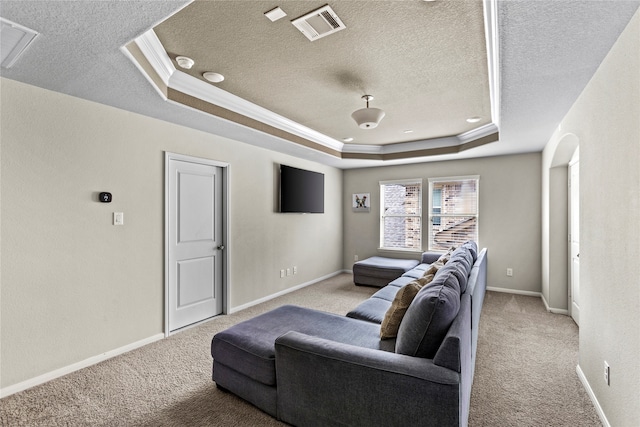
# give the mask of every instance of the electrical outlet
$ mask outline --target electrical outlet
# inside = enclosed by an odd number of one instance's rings
[[[293,274],[296,275],[297,273],[297,266],[294,266],[293,269]]]
[[[604,362],[604,378],[605,382],[609,387],[610,383],[610,368],[609,364],[605,361]]]
[[[292,269],[288,268],[286,270],[286,276],[290,276],[291,274],[291,270]]]
[[[280,271],[280,278],[283,278],[285,275],[285,271],[286,270],[282,269]]]
[[[359,259],[358,255],[354,255],[354,262],[357,262]]]
[[[507,268],[506,273],[506,274],[508,277],[512,277],[513,275],[513,269],[511,268]]]

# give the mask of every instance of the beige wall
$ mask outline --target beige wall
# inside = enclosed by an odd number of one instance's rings
[[[541,153],[520,155],[361,169],[347,170],[344,174],[344,189],[343,202],[345,206],[344,229],[344,267],[351,270],[355,254],[361,259],[372,256],[409,257],[419,258],[418,254],[410,255],[403,253],[378,251],[379,241],[379,219],[380,215],[379,180],[423,178],[423,217],[427,219],[428,199],[428,178],[474,175],[480,175],[480,200],[479,245],[489,249],[488,286],[528,292],[541,292],[541,273],[540,268],[541,246],[541,190]],[[354,213],[350,207],[352,193],[367,192],[371,194],[371,213]],[[426,251],[428,239],[427,230],[423,227],[423,247]],[[506,268],[513,268],[514,277],[506,277]]]
[[[565,118],[548,146],[553,148],[565,134],[574,134],[579,141],[580,153],[580,345],[579,367],[610,425],[615,426],[640,426],[640,364],[637,359],[640,352],[640,261],[640,142],[640,11],[638,11]],[[608,387],[603,380],[604,360],[611,366],[611,383]]]
[[[4,388],[163,332],[163,233],[164,151],[168,151],[227,162],[231,165],[230,215],[231,307],[237,307],[342,269],[342,171],[172,124],[8,80],[1,79],[1,196],[1,359],[0,386]],[[325,173],[325,215],[280,215],[274,212],[276,162]],[[112,204],[97,203],[96,192],[109,191],[114,194]],[[125,226],[112,226],[112,211],[124,211]],[[279,270],[297,265],[298,275],[280,279]]]

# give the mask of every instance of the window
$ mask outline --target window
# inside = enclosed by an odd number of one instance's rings
[[[466,177],[440,178],[429,179],[429,192],[430,196],[429,215],[430,222],[429,239],[429,250],[446,250],[453,246],[457,246],[469,240],[478,241],[478,204],[479,176]]]
[[[433,225],[437,226],[441,226],[441,218],[439,215],[441,212],[441,208],[442,188],[434,188],[431,193],[431,209],[432,215],[431,220]]]
[[[422,179],[412,179],[414,180],[390,181],[380,182],[381,217],[380,228],[380,247],[386,249],[422,251],[422,228],[421,224],[422,216],[422,199],[421,195]]]

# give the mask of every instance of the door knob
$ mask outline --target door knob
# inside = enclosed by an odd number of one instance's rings
[[[220,245],[216,248],[219,250],[224,250],[225,248],[225,246],[224,245]]]

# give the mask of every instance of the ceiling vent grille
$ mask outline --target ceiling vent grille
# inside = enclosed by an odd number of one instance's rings
[[[0,17],[0,24],[1,28],[0,37],[1,42],[0,53],[0,65],[4,68],[10,68],[38,34],[37,32],[8,20]]]
[[[341,20],[328,4],[322,7],[296,19],[290,22],[301,31],[311,42],[321,38],[346,28],[344,24]]]

